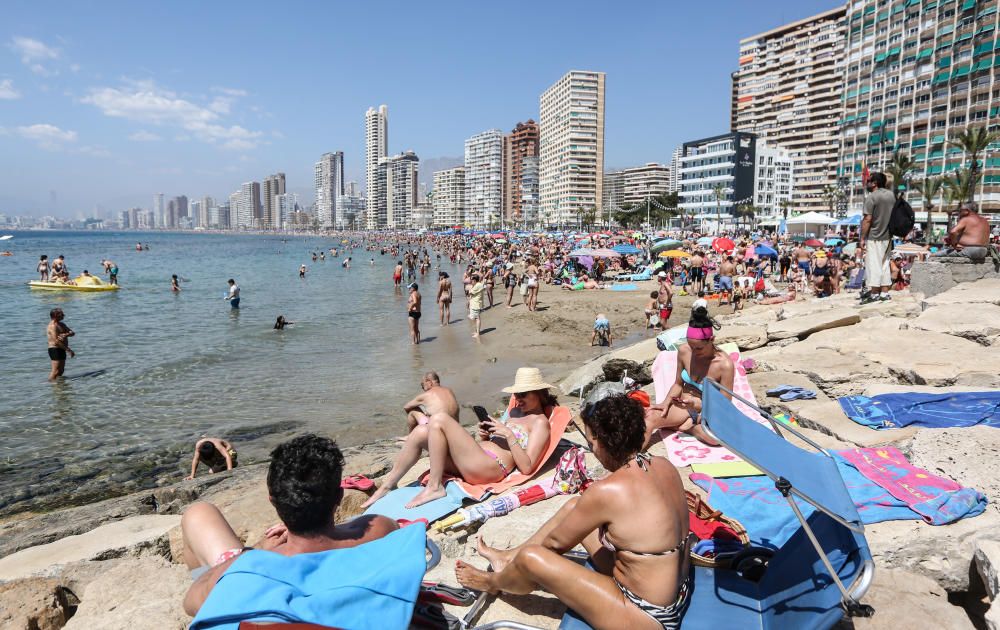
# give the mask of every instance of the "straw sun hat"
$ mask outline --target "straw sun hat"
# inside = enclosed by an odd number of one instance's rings
[[[502,392],[513,394],[518,393],[523,393],[540,390],[551,390],[556,389],[556,387],[544,381],[541,371],[537,368],[529,367],[522,367],[517,370],[513,385],[502,389]]]

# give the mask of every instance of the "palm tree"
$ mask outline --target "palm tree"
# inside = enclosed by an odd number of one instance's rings
[[[756,208],[753,206],[748,204],[746,205],[737,206],[734,210],[734,217],[738,220],[738,225],[742,225],[746,218],[752,228],[752,223],[756,213]]]
[[[720,182],[713,187],[713,194],[716,200],[717,212],[717,229],[719,234],[722,234],[721,223],[721,200],[726,189]]]
[[[910,173],[915,169],[915,163],[908,155],[897,150],[893,154],[892,160],[885,168],[886,173],[892,175],[894,188],[893,192],[897,197],[906,192],[900,193],[901,188],[905,191],[906,182]]]
[[[823,190],[822,194],[828,204],[830,216],[836,216],[836,212],[835,208],[837,203],[843,198],[844,194],[840,188],[832,185],[826,185]]]
[[[944,176],[944,181],[945,197],[948,207],[946,210],[948,213],[948,232],[951,228],[952,213],[950,206],[953,204],[957,205],[966,200],[970,190],[974,190],[976,180],[973,176],[972,171],[968,168],[961,168],[948,175]]]
[[[949,140],[948,144],[962,149],[968,160],[967,168],[970,172],[970,176],[965,183],[968,187],[963,194],[962,199],[970,202],[974,201],[975,186],[979,179],[982,169],[980,159],[986,152],[990,144],[996,141],[1000,136],[995,132],[988,131],[986,127],[968,127],[963,131]]]
[[[931,212],[934,207],[934,200],[940,193],[944,184],[942,178],[930,177],[926,177],[916,185],[916,190],[920,194],[927,217],[925,231],[925,242],[930,245],[932,234],[933,224],[931,218]]]

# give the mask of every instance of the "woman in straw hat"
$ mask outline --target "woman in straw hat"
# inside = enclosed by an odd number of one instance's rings
[[[377,490],[362,507],[366,508],[396,487],[399,481],[421,457],[423,449],[429,452],[430,468],[425,487],[406,507],[411,508],[445,496],[443,478],[446,473],[459,476],[468,483],[481,484],[499,481],[515,470],[530,474],[544,453],[550,438],[550,429],[545,410],[558,404],[551,391],[555,387],[545,382],[538,368],[523,367],[517,370],[514,384],[501,390],[514,396],[515,404],[505,419],[481,421],[477,440],[452,417],[444,413],[433,414],[426,425],[418,425],[406,438],[392,468]]]

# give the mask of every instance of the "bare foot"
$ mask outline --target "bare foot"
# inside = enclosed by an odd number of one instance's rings
[[[404,506],[408,509],[411,509],[437,499],[445,497],[447,493],[442,485],[436,489],[432,489],[429,487],[425,488],[407,504]]]
[[[474,338],[478,338],[479,336],[479,335],[474,333],[473,335],[472,333],[472,337]]]
[[[495,572],[501,572],[511,560],[514,554],[514,550],[501,550],[488,546],[480,535],[477,544],[477,551],[481,556],[489,561],[490,565]]]
[[[490,577],[490,573],[480,570],[460,560],[456,564],[455,574],[458,581],[463,587],[482,592],[497,593],[499,589],[492,585]]]
[[[718,446],[721,444],[709,435],[700,424],[696,424],[686,431],[702,442],[711,446]]]
[[[395,489],[395,485],[392,486],[384,485],[378,488],[367,501],[364,502],[361,506],[362,510],[366,509],[391,491]]]

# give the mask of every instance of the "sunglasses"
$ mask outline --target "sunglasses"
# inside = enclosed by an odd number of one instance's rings
[[[518,399],[522,399],[526,397],[531,392],[518,392],[513,394],[514,397]]]

